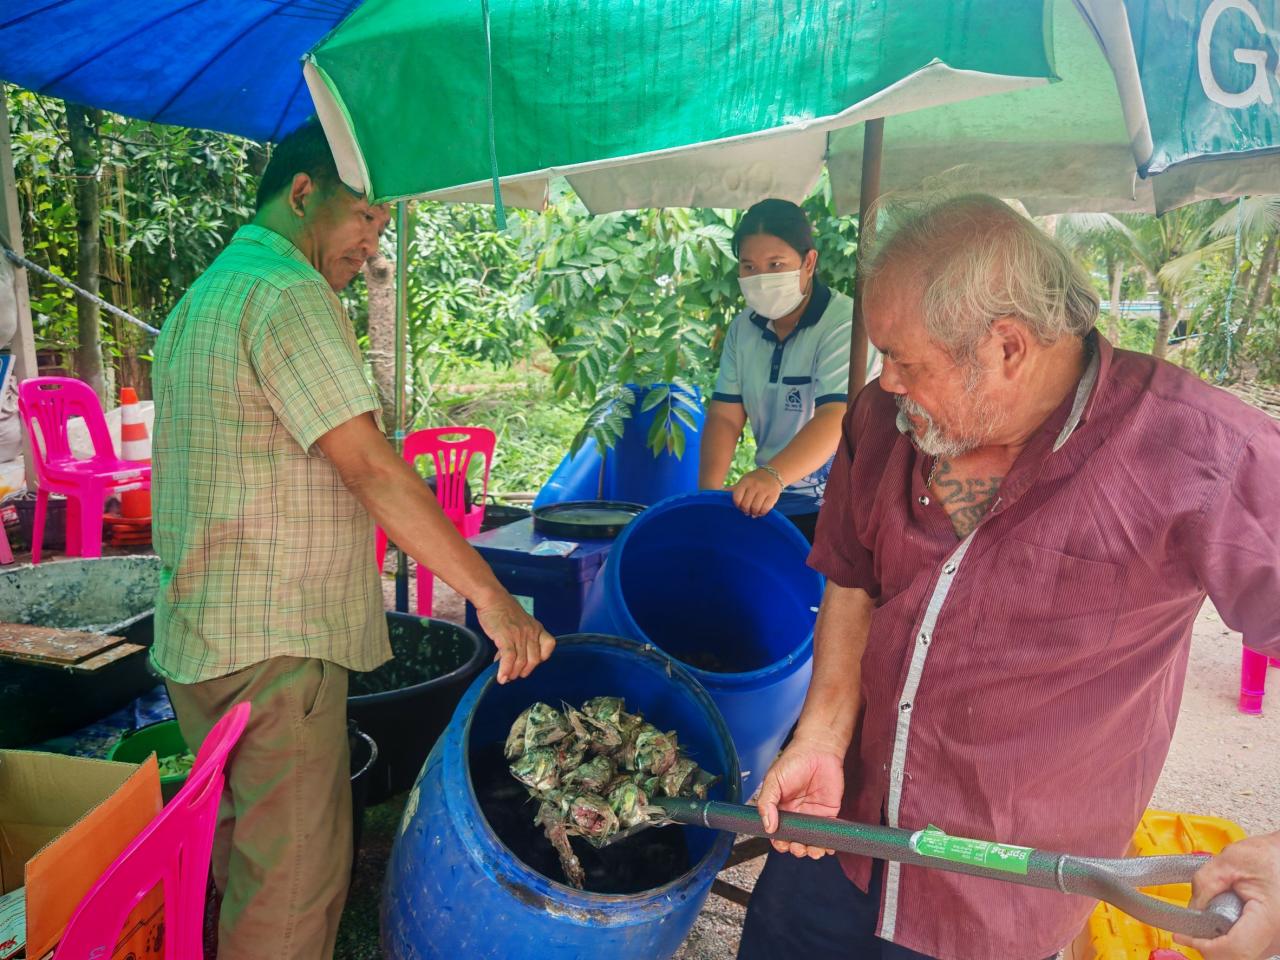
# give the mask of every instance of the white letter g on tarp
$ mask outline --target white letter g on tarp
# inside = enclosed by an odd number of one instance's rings
[[[1265,69],[1267,58],[1267,51],[1238,48],[1232,52],[1235,61],[1242,64],[1250,64],[1254,66],[1253,80],[1244,91],[1235,93],[1225,90],[1214,75],[1211,59],[1212,35],[1218,20],[1227,10],[1235,10],[1245,15],[1261,36],[1265,36],[1265,28],[1258,12],[1249,0],[1213,0],[1205,13],[1197,41],[1197,55],[1199,74],[1206,96],[1216,103],[1229,108],[1248,107],[1260,101],[1270,105],[1273,99]]]

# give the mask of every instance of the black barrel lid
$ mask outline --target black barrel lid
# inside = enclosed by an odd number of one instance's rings
[[[575,539],[611,539],[617,536],[625,526],[645,509],[644,505],[626,502],[593,500],[589,501],[568,501],[537,508],[533,511],[535,532],[547,536]]]

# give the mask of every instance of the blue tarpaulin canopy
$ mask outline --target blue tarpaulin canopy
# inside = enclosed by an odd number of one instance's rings
[[[232,133],[260,141],[277,141],[315,111],[301,72],[300,58],[362,1],[356,0],[6,0],[0,7],[0,77],[33,91],[151,121]]]

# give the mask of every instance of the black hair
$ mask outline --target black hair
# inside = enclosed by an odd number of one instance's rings
[[[760,201],[749,208],[737,225],[732,242],[733,254],[738,257],[742,240],[749,235],[764,234],[774,236],[791,246],[802,258],[815,247],[811,227],[803,210],[792,202],[780,199],[771,198]]]
[[[314,115],[300,127],[287,135],[273,149],[268,163],[259,183],[255,208],[260,211],[264,205],[282,191],[289,188],[296,174],[305,173],[325,191],[339,184],[338,171],[322,127]]]

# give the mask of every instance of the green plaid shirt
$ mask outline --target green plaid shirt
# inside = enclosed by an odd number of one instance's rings
[[[366,377],[352,327],[335,293],[292,243],[272,231],[251,225],[243,227],[168,316],[155,346],[153,473],[154,540],[162,565],[151,660],[163,675],[182,684],[217,678],[279,655],[322,658],[355,670],[369,670],[391,657],[373,553],[373,521],[314,444],[326,432],[358,415],[381,409],[378,398]]]

